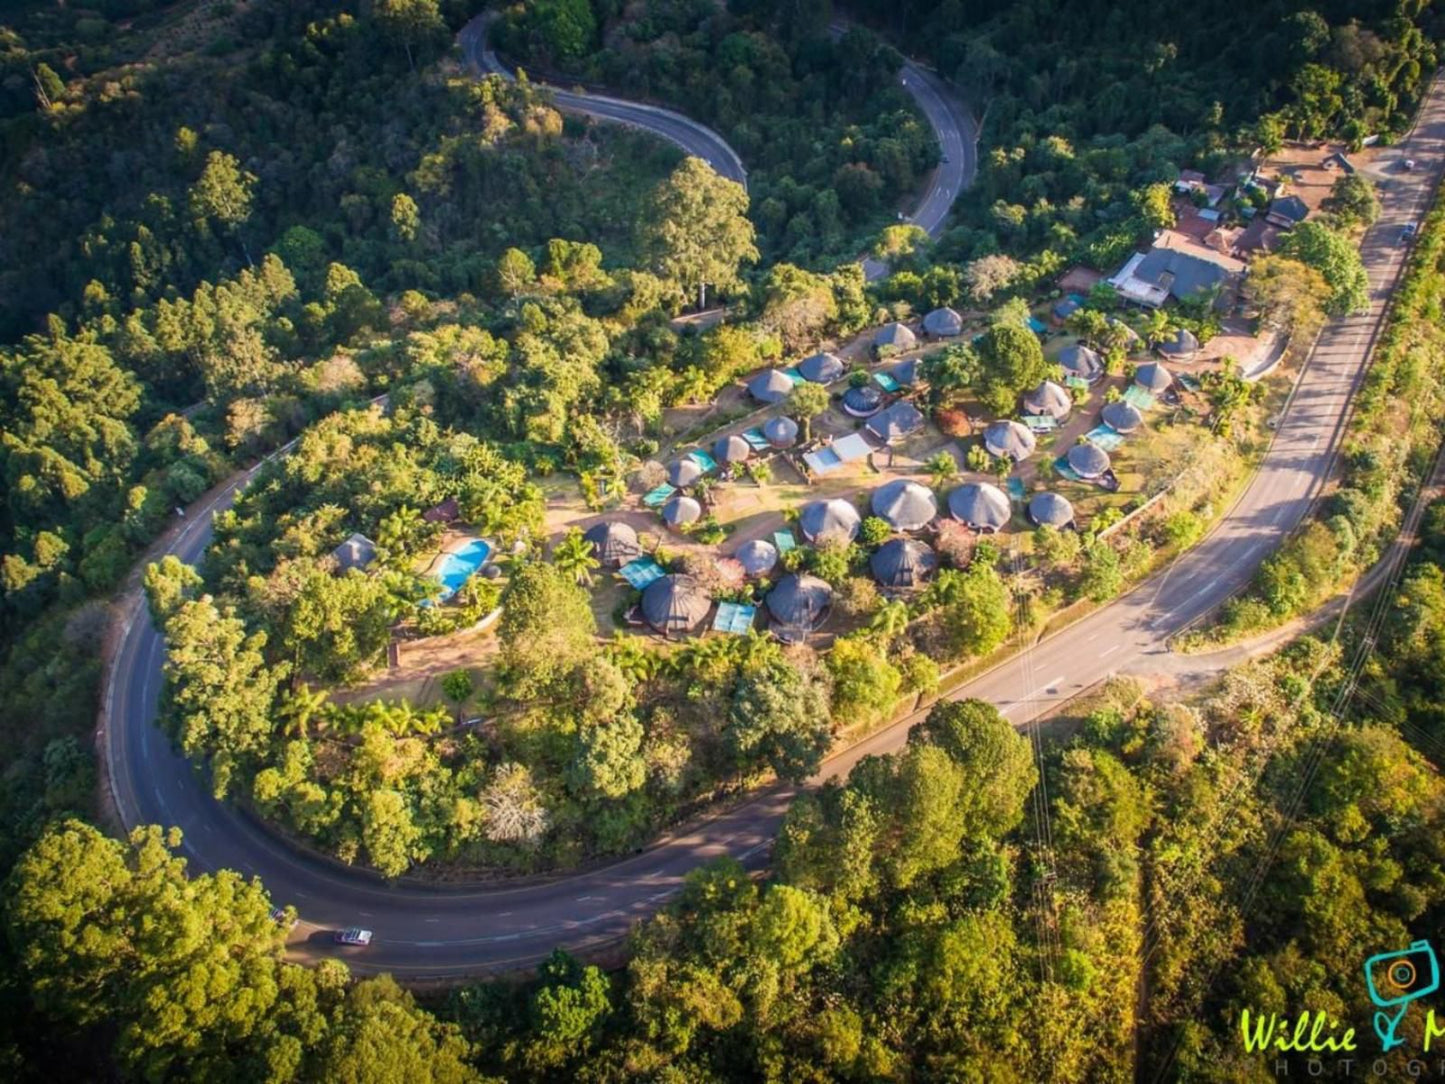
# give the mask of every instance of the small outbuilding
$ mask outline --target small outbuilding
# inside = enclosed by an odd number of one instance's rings
[[[592,546],[595,557],[606,567],[619,567],[641,556],[642,548],[636,532],[629,524],[619,520],[610,520],[595,524],[584,532],[583,537]]]
[[[871,383],[849,388],[842,397],[841,404],[844,411],[853,417],[864,418],[870,417],[883,408],[883,392],[876,384]]]
[[[1086,441],[1075,445],[1067,453],[1067,465],[1081,478],[1090,481],[1101,478],[1109,472],[1111,464],[1110,458],[1107,452],[1094,443]]]
[[[913,404],[906,400],[900,400],[869,419],[865,427],[866,431],[885,444],[892,444],[920,431],[925,423],[923,416]]]
[[[1138,367],[1135,374],[1135,383],[1152,394],[1160,394],[1166,391],[1172,386],[1174,379],[1171,373],[1159,362],[1147,362]]]
[[[885,588],[900,591],[918,588],[937,566],[937,558],[931,547],[915,539],[900,537],[891,539],[877,549],[870,560],[870,568],[875,578]]]
[[[875,334],[873,342],[874,352],[880,357],[905,352],[914,348],[917,344],[916,335],[905,325],[896,321],[885,325]]]
[[[1177,361],[1190,361],[1199,353],[1200,345],[1198,338],[1188,329],[1180,328],[1172,336],[1155,345],[1155,351],[1163,357]]]
[[[1120,434],[1132,433],[1143,425],[1143,415],[1135,405],[1124,400],[1119,400],[1105,405],[1100,413],[1103,422]]]
[[[871,506],[873,514],[884,520],[897,531],[915,531],[923,529],[936,519],[938,512],[937,501],[931,490],[916,482],[906,479],[896,479],[876,488],[872,493]]]
[[[926,334],[935,338],[948,338],[960,336],[963,330],[963,319],[959,313],[950,307],[942,307],[929,312],[924,318],[923,329]]]
[[[921,359],[914,357],[901,362],[889,371],[889,375],[901,386],[908,387],[916,387],[922,379],[922,370]]]
[[[1065,320],[1079,310],[1081,304],[1072,297],[1064,297],[1052,306],[1052,315],[1059,321]]]
[[[673,527],[681,527],[697,521],[702,517],[702,508],[699,502],[690,496],[678,495],[670,499],[661,509],[661,516],[665,523]]]
[[[967,526],[984,533],[994,533],[1008,524],[1013,514],[1008,496],[1001,489],[989,483],[968,483],[953,489],[948,498],[949,511],[952,517]]]
[[[845,371],[844,363],[834,354],[827,352],[821,352],[806,358],[797,365],[797,372],[810,382],[825,384],[838,380]]]
[[[1023,404],[1025,411],[1031,415],[1052,417],[1057,420],[1062,420],[1068,416],[1073,406],[1072,398],[1065,389],[1053,381],[1045,380],[1036,388],[1024,395]]]
[[[682,635],[694,630],[703,622],[711,608],[711,599],[700,582],[692,576],[681,574],[668,574],[652,582],[643,592],[641,602],[642,616],[649,626],[665,636]]]
[[[713,456],[719,463],[732,464],[740,464],[746,462],[752,456],[752,448],[741,435],[733,434],[719,439],[714,445]]]
[[[1032,498],[1027,507],[1027,513],[1030,520],[1040,526],[1050,526],[1061,529],[1073,524],[1075,519],[1072,504],[1065,498],[1053,492],[1041,492]]]
[[[794,446],[797,442],[799,430],[797,422],[788,417],[780,415],[769,419],[762,425],[762,433],[772,447],[782,449]]]
[[[824,623],[831,609],[833,594],[831,587],[822,579],[807,573],[791,573],[784,576],[766,597],[765,604],[773,622],[772,631],[780,639],[790,643],[801,642]]]
[[[364,570],[376,560],[377,552],[375,544],[363,534],[354,533],[332,551],[332,556],[338,567],[338,571],[345,572],[353,569]]]
[[[746,384],[750,395],[759,402],[771,405],[780,403],[788,398],[794,386],[794,381],[784,371],[774,368],[757,374]]]
[[[1105,369],[1102,360],[1096,351],[1080,343],[1075,343],[1062,350],[1058,358],[1058,362],[1067,376],[1079,378],[1091,384],[1103,377]]]
[[[984,433],[984,446],[989,453],[1000,458],[1005,458],[1017,463],[1027,458],[1035,451],[1036,443],[1034,435],[1028,428],[1016,421],[1010,419],[996,421],[987,427]]]
[[[835,498],[827,500],[817,500],[804,505],[800,512],[798,526],[808,542],[817,543],[830,540],[850,542],[857,536],[862,519],[855,506],[847,500]]]
[[[777,564],[779,557],[778,551],[774,544],[764,539],[756,539],[744,543],[735,554],[736,559],[741,566],[745,575],[749,577],[759,577],[767,575]]]

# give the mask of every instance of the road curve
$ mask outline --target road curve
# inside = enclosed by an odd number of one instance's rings
[[[794,790],[783,785],[765,790],[725,813],[664,839],[647,851],[600,869],[531,884],[437,888],[387,884],[289,846],[211,796],[199,777],[154,727],[164,648],[141,603],[133,599],[107,685],[107,726],[101,733],[114,800],[124,824],[155,823],[182,828],[184,854],[198,871],[227,867],[261,878],[276,901],[296,905],[302,917],[289,948],[298,960],[339,954],[361,972],[389,971],[412,981],[509,970],[535,963],[558,944],[584,951],[616,940],[677,890],[688,870],[726,853],[759,867]],[[1403,223],[1418,220],[1445,158],[1445,94],[1437,81],[1405,146],[1400,147],[1425,168],[1394,177],[1382,195],[1384,214],[1366,236],[1364,250],[1373,292],[1370,312],[1329,324],[1278,423],[1276,440],[1244,495],[1207,540],[1125,597],[954,692],[995,702],[1015,725],[1035,719],[1106,675],[1147,667],[1150,656],[1167,651],[1168,638],[1247,582],[1261,561],[1302,518],[1333,463],[1350,400],[1379,329],[1385,302],[1403,264],[1404,250],[1396,246]],[[210,512],[230,502],[235,485],[196,513],[168,550],[190,563],[199,559],[210,538]],[[906,739],[908,719],[829,761],[822,775],[844,774],[861,756],[897,749]],[[377,938],[367,950],[337,950],[328,931],[355,923],[375,930]]]
[[[938,141],[942,158],[908,220],[922,227],[931,236],[938,236],[957,196],[973,181],[977,166],[978,124],[954,91],[933,72],[906,58],[897,78],[924,113]],[[709,163],[716,172],[746,186],[748,174],[738,154],[717,132],[672,110],[591,93],[582,93],[546,86],[555,104],[562,110],[647,130]],[[488,45],[486,31],[495,14],[482,14],[468,22],[457,36],[465,61],[476,73],[500,75],[510,80],[514,76]],[[873,281],[888,273],[888,265],[870,257],[862,261],[866,280]]]

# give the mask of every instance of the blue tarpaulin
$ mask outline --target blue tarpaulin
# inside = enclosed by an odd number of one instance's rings
[[[618,572],[632,587],[641,590],[665,574],[660,565],[651,557],[641,557],[621,567]]]
[[[713,624],[713,630],[732,635],[744,635],[751,627],[756,614],[756,606],[729,602],[723,602],[719,604]]]

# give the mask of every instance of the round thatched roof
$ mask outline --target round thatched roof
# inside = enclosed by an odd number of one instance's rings
[[[747,389],[754,399],[766,404],[776,404],[782,402],[790,395],[794,385],[792,379],[779,369],[774,368],[759,373],[748,382]]]
[[[1152,393],[1160,393],[1168,389],[1172,384],[1174,379],[1171,373],[1159,362],[1146,362],[1138,367],[1135,374],[1135,383]]]
[[[1035,437],[1029,429],[1015,420],[999,420],[988,426],[984,434],[984,445],[988,452],[996,456],[1018,462],[1032,454],[1036,445]]]
[[[683,495],[675,496],[662,507],[661,516],[668,525],[676,527],[692,523],[701,518],[702,514],[702,508],[698,501],[693,498]]]
[[[895,479],[875,489],[871,497],[871,507],[873,514],[883,519],[897,530],[906,531],[921,530],[934,520],[938,513],[937,501],[932,491],[916,482],[905,479]]]
[[[883,394],[879,386],[871,383],[850,388],[843,394],[841,402],[845,412],[856,417],[869,417],[881,410],[883,403]]]
[[[800,640],[823,623],[830,611],[833,593],[831,587],[818,577],[804,573],[791,573],[781,578],[764,601],[775,624],[774,632],[783,640]]]
[[[1105,404],[1101,412],[1102,421],[1121,434],[1133,432],[1143,424],[1143,414],[1132,404],[1123,400]]]
[[[949,494],[948,505],[953,518],[977,530],[997,531],[1008,523],[1012,513],[1009,499],[1001,489],[989,483],[968,483],[955,489]]]
[[[719,439],[714,445],[713,456],[719,463],[741,463],[747,461],[752,455],[752,448],[742,436],[734,434]]]
[[[1155,350],[1164,356],[1186,361],[1198,353],[1200,346],[1198,339],[1191,331],[1181,328],[1170,338],[1156,345]]]
[[[889,348],[900,351],[910,349],[916,345],[916,336],[907,326],[899,322],[893,322],[883,326],[875,335],[874,344],[875,348]]]
[[[857,535],[861,521],[858,511],[850,502],[837,498],[829,500],[817,500],[804,505],[800,512],[799,527],[806,538],[812,543],[835,538],[844,542],[852,541]]]
[[[1105,450],[1090,442],[1073,445],[1067,455],[1067,461],[1070,468],[1082,478],[1091,479],[1101,476],[1110,469],[1110,457]]]
[[[711,600],[699,581],[688,575],[670,574],[653,581],[643,592],[641,602],[643,617],[652,628],[666,635],[687,633],[697,627],[705,618],[711,606]]]
[[[887,541],[871,556],[870,567],[873,574],[883,586],[895,589],[906,589],[916,587],[936,568],[937,560],[933,550],[925,544],[913,539],[899,537]]]
[[[769,541],[758,539],[743,543],[735,555],[747,576],[764,576],[776,566],[779,556],[776,547]]]
[[[1045,380],[1036,388],[1024,395],[1023,404],[1026,411],[1031,414],[1063,419],[1070,413],[1073,405],[1072,399],[1065,389],[1053,381]]]
[[[584,532],[583,538],[591,544],[597,559],[605,565],[614,566],[622,565],[640,556],[641,548],[636,531],[628,524],[619,520],[598,522]]]
[[[830,383],[840,378],[845,370],[844,364],[836,355],[826,352],[820,352],[804,359],[797,366],[797,370],[806,380],[816,383]]]
[[[781,415],[770,419],[762,425],[762,431],[769,443],[778,448],[785,448],[793,446],[797,440],[799,429],[797,422],[791,418]]]
[[[701,466],[691,458],[682,457],[669,464],[667,470],[667,479],[671,485],[681,488],[692,485],[702,477],[704,472]]]
[[[1053,492],[1042,492],[1032,498],[1027,507],[1028,517],[1037,524],[1062,528],[1074,522],[1074,511],[1070,501]]]
[[[923,328],[926,333],[935,337],[952,337],[960,335],[963,329],[963,320],[960,314],[950,307],[941,307],[928,313],[923,322]]]
[[[1102,376],[1104,369],[1103,363],[1097,352],[1077,342],[1061,351],[1058,362],[1068,376],[1079,377],[1091,382]]]

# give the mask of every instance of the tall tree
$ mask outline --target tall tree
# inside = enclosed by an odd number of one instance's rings
[[[699,307],[705,307],[708,284],[726,291],[738,285],[741,266],[759,259],[752,222],[747,218],[748,198],[743,186],[716,173],[704,160],[689,156],[660,184],[654,196],[652,213],[643,231],[643,245],[657,274],[672,283],[683,300],[697,296]]]

